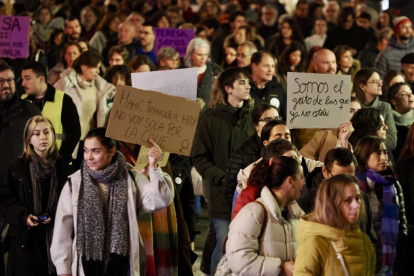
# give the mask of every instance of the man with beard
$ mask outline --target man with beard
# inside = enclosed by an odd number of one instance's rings
[[[99,17],[96,10],[90,6],[85,6],[81,11],[80,16],[81,24],[83,28],[83,35],[88,42],[93,36],[95,34],[98,21]]]
[[[23,149],[23,133],[27,120],[36,115],[41,115],[40,111],[34,104],[21,100],[18,96],[16,92],[15,76],[12,68],[5,64],[1,64],[0,67],[0,174],[9,167],[12,161],[21,156]]]
[[[136,54],[138,55],[143,54],[147,55],[155,65],[156,63],[156,54],[154,50],[155,35],[154,30],[155,26],[154,24],[149,22],[146,22],[142,24],[140,35],[140,45],[138,46]]]
[[[60,56],[66,43],[69,42],[74,41],[78,41],[81,37],[82,29],[81,25],[79,21],[76,17],[71,17],[66,20],[65,25],[65,31],[64,29],[66,39],[59,45],[56,46],[50,49],[47,54],[48,60],[48,66],[49,68],[53,68],[60,60]]]
[[[381,78],[383,78],[386,73],[391,70],[401,71],[401,60],[405,55],[409,53],[414,52],[414,44],[412,39],[413,25],[410,19],[404,16],[400,16],[393,20],[394,28],[394,35],[392,36],[386,49],[381,52],[378,56],[375,63],[375,67],[378,71]]]
[[[274,5],[270,4],[265,4],[261,9],[261,24],[260,22],[258,26],[257,29],[258,34],[262,36],[265,41],[272,35],[278,32],[278,23],[277,25],[278,12],[277,8]]]
[[[312,67],[315,73],[326,74],[336,74],[337,68],[336,58],[334,53],[330,50],[324,48],[319,50],[314,54],[312,61]]]

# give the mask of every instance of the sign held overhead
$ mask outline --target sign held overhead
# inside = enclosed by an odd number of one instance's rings
[[[108,124],[106,135],[116,139],[141,145],[148,146],[150,138],[154,140],[160,147],[163,151],[188,156],[190,155],[201,107],[199,103],[179,97],[165,95],[161,93],[152,91],[138,89],[127,86],[118,86]]]
[[[288,72],[287,97],[287,126],[292,129],[299,128],[336,128],[343,122],[349,121],[350,111],[351,83],[351,76],[342,75],[315,74]]]
[[[196,101],[197,89],[197,68],[187,68],[185,69],[180,69],[159,71],[147,72],[133,73],[131,74],[132,86],[139,89],[150,90],[156,91],[165,94],[173,96],[177,96]]]

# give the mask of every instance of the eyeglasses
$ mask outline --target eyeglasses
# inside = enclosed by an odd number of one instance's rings
[[[381,84],[384,82],[381,80],[375,80],[368,82],[367,80],[367,83],[371,83],[375,84],[379,85],[377,84]]]
[[[282,121],[283,117],[275,116],[277,117],[266,117],[262,119],[259,120],[259,122],[265,122],[267,123],[273,121],[278,120]]]
[[[14,81],[14,78],[11,78],[7,79],[0,79],[0,86],[3,86],[5,83],[6,81],[9,85],[13,85]]]

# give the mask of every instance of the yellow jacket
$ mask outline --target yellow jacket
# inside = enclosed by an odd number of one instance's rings
[[[337,257],[331,241],[333,241],[343,256],[347,268],[350,275],[363,276],[373,276],[375,272],[375,257],[374,248],[368,236],[361,231],[359,227],[351,230],[342,230],[318,223],[307,221],[307,216],[301,218],[297,230],[297,238],[299,246],[296,256],[294,275],[296,276],[307,275],[340,276],[344,275],[344,271],[340,261]]]

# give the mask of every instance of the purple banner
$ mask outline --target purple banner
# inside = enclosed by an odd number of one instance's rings
[[[163,28],[154,28],[155,38],[155,42],[154,49],[156,54],[161,47],[171,47],[175,49],[179,53],[180,57],[184,57],[186,52],[187,47],[189,43],[195,36],[194,30],[183,29]]]
[[[27,58],[29,54],[29,33],[30,19],[29,17],[11,16],[0,16],[0,57]]]

